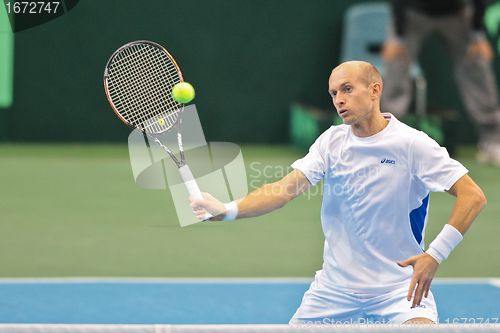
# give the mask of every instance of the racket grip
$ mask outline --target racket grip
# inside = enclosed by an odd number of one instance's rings
[[[179,168],[179,172],[189,194],[192,199],[196,200],[203,200],[203,197],[199,187],[188,165],[185,165]],[[210,213],[206,212],[205,216],[203,217],[203,221],[205,221],[213,217]]]

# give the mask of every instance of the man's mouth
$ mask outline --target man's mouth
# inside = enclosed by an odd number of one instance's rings
[[[341,116],[347,112],[348,112],[348,109],[340,109],[338,112],[339,115]]]

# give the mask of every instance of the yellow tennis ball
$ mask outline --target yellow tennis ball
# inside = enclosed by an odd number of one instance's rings
[[[186,82],[181,82],[177,84],[172,88],[172,98],[179,103],[184,103],[182,104],[188,103],[194,99],[195,95],[195,91],[193,87],[190,83]]]

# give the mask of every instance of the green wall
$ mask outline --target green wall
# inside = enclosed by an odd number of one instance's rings
[[[12,94],[13,72],[12,74],[13,66],[13,34],[10,28],[9,21],[5,8],[0,4],[0,108],[6,108],[10,106],[12,102]]]
[[[15,60],[14,103],[9,109],[0,112],[8,112],[5,121],[11,141],[124,141],[129,131],[116,117],[108,105],[103,91],[102,74],[107,59],[116,48],[129,41],[140,39],[150,39],[164,45],[178,60],[187,81],[191,82],[197,90],[196,104],[208,139],[241,142],[284,142],[288,140],[289,105],[293,100],[323,108],[332,109],[327,91],[327,80],[330,70],[338,63],[343,11],[347,6],[364,1],[315,0],[307,2],[300,0],[266,1],[220,0],[186,0],[182,1],[158,0],[139,1],[123,0],[82,0],[72,11],[50,22],[15,34]],[[462,108],[447,67],[441,64],[447,58],[435,56],[432,50],[423,54],[423,68],[429,71],[430,106]],[[475,139],[464,117],[464,127],[468,134],[460,138],[466,141]]]

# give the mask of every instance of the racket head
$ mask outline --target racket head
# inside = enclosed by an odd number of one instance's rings
[[[124,123],[147,134],[158,134],[167,131],[176,125],[183,110],[183,104],[176,102],[172,97],[171,92],[174,85],[184,80],[179,67],[174,59],[167,50],[157,43],[145,40],[140,40],[125,44],[115,51],[107,62],[104,73],[104,86],[107,98],[113,110]]]

